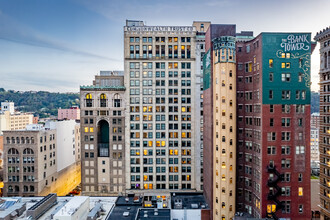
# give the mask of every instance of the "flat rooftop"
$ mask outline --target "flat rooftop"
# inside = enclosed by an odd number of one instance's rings
[[[82,196],[77,196],[75,197],[57,197],[57,204],[54,206],[48,209],[38,220],[49,220],[51,215],[57,213],[63,206],[67,206],[71,201],[71,206],[76,206],[77,204],[81,204],[80,202],[84,199],[79,197],[81,197]],[[117,198],[118,197],[86,197],[89,198],[90,208],[89,212],[90,211],[94,208],[96,204],[102,204],[102,207],[104,211],[105,215],[102,215],[97,219],[102,220],[108,219],[107,218],[109,214],[112,210],[115,205]],[[11,202],[14,201],[25,203],[26,203],[26,209],[27,210],[43,198],[44,197],[14,197],[16,198],[10,197],[3,197],[2,200],[9,201]],[[21,220],[26,219],[26,211],[25,211],[22,215],[17,218]],[[71,208],[67,208],[68,211]]]
[[[128,205],[126,206],[118,206],[114,207],[113,211],[111,213],[106,219],[107,220],[117,220],[121,219],[130,220],[135,220],[138,210],[143,206],[134,206]]]
[[[69,201],[60,209],[58,211],[54,216],[72,216],[77,209],[79,209],[79,207],[87,201],[89,200],[89,197],[83,196],[78,196],[74,197]]]
[[[170,220],[171,218],[171,210],[169,209],[152,209],[142,208],[138,210],[138,214],[136,219],[139,220],[149,220],[147,219],[154,220],[152,219],[156,220],[160,219],[161,220]]]
[[[178,209],[174,207],[174,203],[177,202],[181,202],[182,204],[182,208],[179,209],[208,209],[208,204],[207,204],[203,194],[201,193],[193,193],[189,192],[191,193],[171,193],[171,208],[174,209]]]

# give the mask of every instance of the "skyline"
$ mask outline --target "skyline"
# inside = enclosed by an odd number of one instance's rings
[[[2,78],[0,87],[19,91],[38,90],[57,92],[79,92],[79,85],[88,85],[91,79],[102,70],[123,70],[123,29],[126,19],[143,20],[149,25],[183,26],[192,25],[193,21],[209,21],[213,23],[237,24],[237,32],[244,31],[253,31],[255,37],[261,32],[312,32],[312,39],[318,31],[327,27],[330,16],[326,11],[330,3],[325,0],[319,0],[311,5],[311,1],[307,0],[289,2],[281,0],[275,3],[258,0],[249,1],[249,5],[244,0],[230,1],[213,1],[203,4],[199,1],[167,1],[166,4],[159,1],[104,1],[72,0],[46,1],[34,0],[27,2],[5,0],[0,2],[0,51],[6,51],[0,54],[0,74]],[[312,91],[318,91],[319,51],[319,46],[317,46],[312,55]]]

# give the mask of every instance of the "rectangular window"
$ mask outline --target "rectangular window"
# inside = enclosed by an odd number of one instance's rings
[[[275,155],[276,153],[276,147],[274,146],[268,146],[267,149],[267,154],[270,155]]]
[[[273,99],[273,90],[269,90],[269,99]]]
[[[269,75],[269,81],[272,82],[273,82],[273,76],[274,78],[273,73],[274,72],[270,72]]]
[[[289,73],[282,73],[281,76],[282,82],[290,82],[291,78],[291,74]]]
[[[282,100],[290,100],[291,92],[290,90],[282,90]]]
[[[269,68],[273,68],[273,59],[269,59]]]

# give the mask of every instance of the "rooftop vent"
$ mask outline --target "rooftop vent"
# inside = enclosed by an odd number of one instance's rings
[[[128,217],[129,216],[129,212],[124,212],[123,215],[124,217]]]

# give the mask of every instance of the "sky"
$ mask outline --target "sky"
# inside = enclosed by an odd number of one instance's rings
[[[330,0],[210,0],[206,1],[198,0],[94,0],[0,0],[0,88],[22,91],[37,90],[56,92],[78,92],[80,85],[91,85],[94,77],[101,70],[123,70],[123,29],[126,19],[139,20],[145,21],[147,25],[189,26],[194,21],[210,21],[215,24],[236,24],[237,32],[248,30],[253,31],[255,36],[262,32],[312,32],[312,39],[318,32],[330,25]],[[319,44],[312,55],[311,73],[312,77],[312,90],[318,91],[319,51]]]

